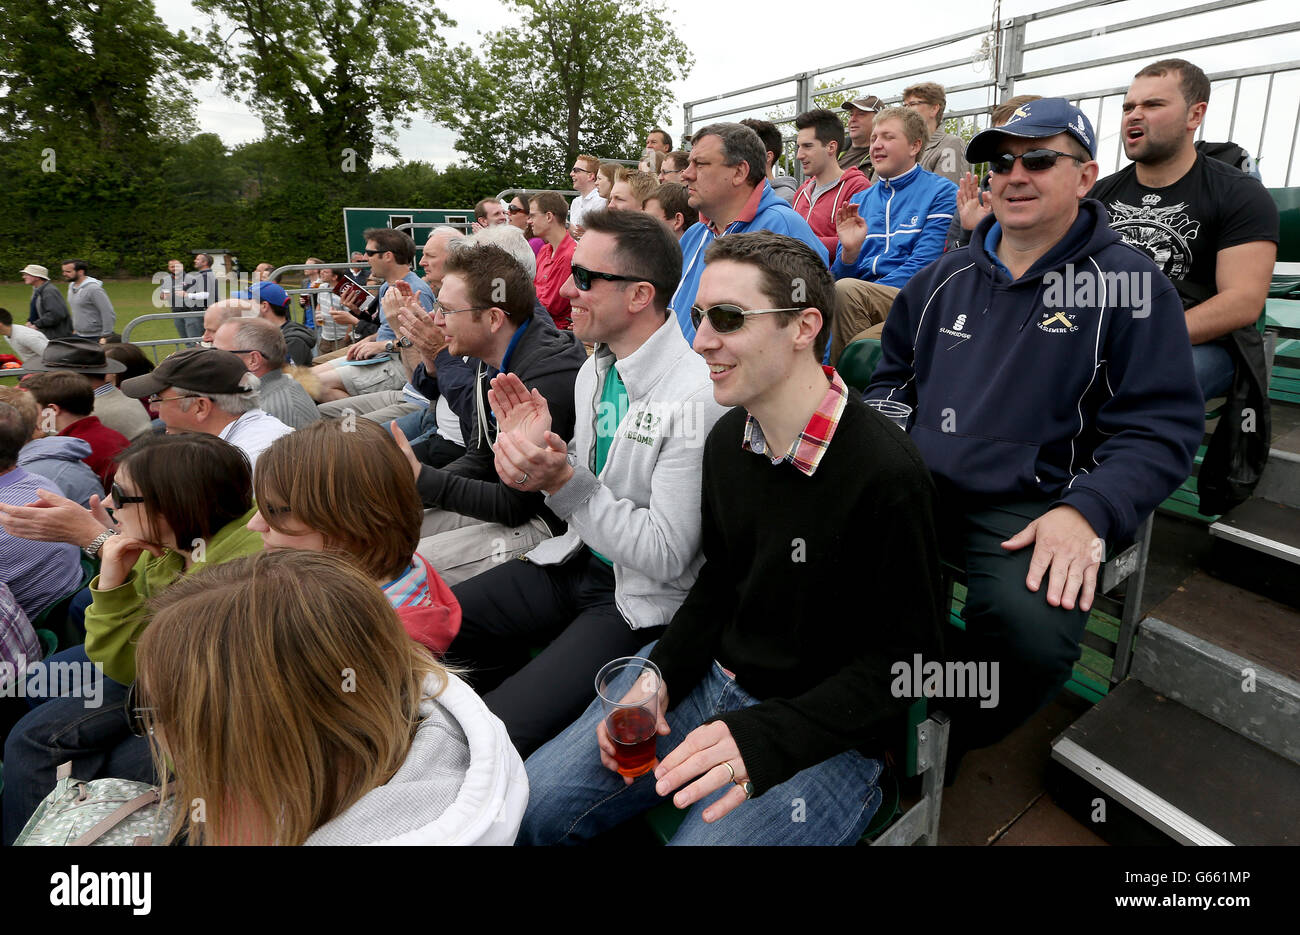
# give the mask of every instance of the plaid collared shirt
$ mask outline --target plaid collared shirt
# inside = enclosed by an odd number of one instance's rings
[[[42,650],[39,640],[21,607],[17,603],[7,585],[0,581],[0,660],[9,664],[10,671],[0,671],[0,694],[13,695],[14,678],[26,679],[26,665],[42,661]]]
[[[808,423],[782,457],[769,460],[775,465],[787,460],[798,470],[808,476],[812,476],[829,444],[847,403],[848,394],[846,386],[833,367],[823,366],[823,370],[830,381],[830,386]],[[767,457],[767,443],[759,423],[752,415],[747,415],[742,444],[743,449]]]

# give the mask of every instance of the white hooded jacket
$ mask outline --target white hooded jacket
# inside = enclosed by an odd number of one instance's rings
[[[523,764],[503,725],[467,684],[448,672],[446,688],[433,699],[436,683],[431,675],[424,685],[426,696],[419,707],[423,720],[417,729],[405,762],[387,783],[368,792],[349,809],[310,834],[305,845],[511,845],[516,838],[528,800],[528,783]]]

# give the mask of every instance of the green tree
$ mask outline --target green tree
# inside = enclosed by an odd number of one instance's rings
[[[459,132],[457,147],[477,167],[511,177],[535,173],[555,184],[565,178],[573,159],[582,151],[608,158],[639,156],[645,132],[665,119],[670,102],[669,80],[686,76],[695,62],[687,47],[675,36],[664,8],[653,0],[506,0],[519,21],[510,28],[484,36],[477,51],[461,44],[442,60],[428,62],[425,75],[431,117]]]
[[[264,119],[268,138],[293,146],[317,169],[327,165],[335,171],[361,171],[370,161],[377,146],[392,151],[386,140],[397,122],[408,126],[420,67],[440,55],[445,45],[438,29],[455,24],[431,3],[414,6],[394,0],[275,0],[194,0],[195,8],[213,17],[208,39],[213,48],[231,48],[222,57],[222,81],[229,92],[242,95]],[[347,149],[355,154],[355,168],[349,158]]]

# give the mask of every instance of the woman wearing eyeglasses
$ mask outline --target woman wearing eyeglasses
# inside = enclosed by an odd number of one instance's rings
[[[248,523],[249,529],[260,534],[266,547],[335,553],[365,574],[384,591],[410,637],[436,653],[443,653],[461,627],[460,605],[436,570],[416,552],[424,513],[410,465],[389,433],[377,423],[363,418],[350,426],[339,420],[320,421],[279,439],[259,458],[254,481],[259,509]]]
[[[175,774],[168,782],[179,802],[171,839],[183,833],[187,844],[359,845],[364,844],[509,844],[514,842],[529,794],[523,766],[501,723],[467,685],[408,638],[389,603],[364,572],[343,556],[274,549],[216,568],[177,584],[153,604],[153,620],[139,643],[139,675],[131,713],[149,739],[160,775]],[[201,817],[188,803],[203,802]]]
[[[253,515],[251,473],[243,452],[213,435],[190,433],[179,435],[146,435],[120,454],[110,500],[104,502],[115,524],[90,543],[101,560],[100,572],[89,584],[91,602],[85,613],[86,643],[52,657],[67,676],[55,687],[52,668],[37,698],[28,682],[28,702],[36,706],[9,732],[4,753],[3,837],[6,844],[13,840],[43,797],[53,788],[58,765],[72,762],[72,775],[81,780],[104,777],[153,781],[146,748],[131,738],[123,707],[128,685],[135,681],[135,646],[148,625],[145,603],[182,578],[202,569],[262,550],[261,537],[245,527]],[[60,696],[51,698],[53,687],[61,688]]]

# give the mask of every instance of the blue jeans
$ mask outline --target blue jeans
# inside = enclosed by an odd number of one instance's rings
[[[730,790],[730,784],[691,805],[670,845],[851,845],[861,837],[883,797],[877,783],[882,763],[849,750],[807,769],[741,805],[713,824],[703,822],[703,809]],[[521,844],[543,845],[580,843],[644,812],[665,800],[656,793],[653,771],[626,785],[623,778],[602,765],[594,734],[604,712],[598,697],[574,723],[528,758],[526,765],[530,788],[530,800],[517,841]],[[693,691],[666,715],[672,733],[658,739],[657,752],[661,760],[689,733],[710,718],[759,703],[744,691],[715,664]],[[647,657],[654,643],[637,653]]]
[[[415,411],[392,421],[402,430],[411,446],[425,440],[437,431],[436,406],[432,404],[426,408]]]
[[[1218,342],[1209,342],[1192,346],[1194,366],[1198,384],[1206,401],[1225,395],[1231,387],[1235,369],[1234,359],[1229,351]]]

